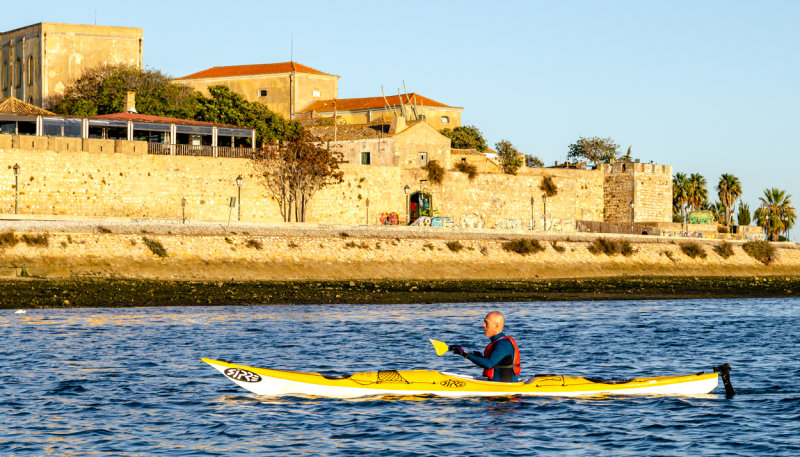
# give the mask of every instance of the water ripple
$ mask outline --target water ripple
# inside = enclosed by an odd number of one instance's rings
[[[153,455],[295,455],[456,456],[486,454],[507,455],[798,455],[800,439],[793,426],[800,421],[798,374],[800,314],[797,299],[713,300],[412,305],[408,306],[284,306],[37,310],[20,317],[0,313],[0,334],[13,344],[0,349],[0,396],[4,421],[0,421],[0,455],[103,454],[126,456]],[[721,387],[712,395],[693,397],[493,398],[383,397],[350,401],[301,397],[267,398],[248,394],[198,360],[203,356],[274,368],[342,374],[388,368],[476,372],[473,366],[459,357],[435,357],[426,340],[431,337],[479,350],[485,343],[480,326],[486,310],[499,308],[508,316],[508,329],[521,346],[525,373],[554,373],[623,378],[705,371],[725,361],[732,365],[737,397],[727,400]]]

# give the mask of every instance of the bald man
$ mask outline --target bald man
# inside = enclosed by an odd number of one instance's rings
[[[460,345],[450,346],[451,351],[466,358],[484,369],[482,375],[491,381],[504,382],[517,382],[521,367],[518,347],[514,339],[504,334],[503,329],[505,321],[504,315],[496,310],[486,315],[483,324],[484,334],[491,340],[482,354],[476,351],[468,354]]]

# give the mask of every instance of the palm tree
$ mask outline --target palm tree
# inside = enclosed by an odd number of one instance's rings
[[[716,221],[721,221],[725,216],[725,208],[722,202],[708,202],[704,205],[705,209],[709,210]]]
[[[730,174],[722,174],[718,183],[717,189],[720,202],[724,207],[724,225],[729,225],[732,219],[730,209],[734,206],[736,201],[742,194],[742,188],[738,178]]]
[[[686,185],[687,185],[687,203],[692,210],[697,210],[702,209],[704,203],[707,199],[708,194],[706,187],[706,181],[704,177],[697,173],[693,173],[688,177]]]
[[[683,173],[677,173],[673,178],[673,206],[677,208],[684,222],[686,222],[685,207],[688,201],[687,190],[687,176]]]
[[[755,217],[757,224],[764,228],[771,241],[777,241],[781,233],[788,233],[788,231],[793,225],[796,217],[795,210],[790,200],[791,196],[784,191],[777,188],[764,189],[764,196],[759,198],[762,206],[755,211]]]

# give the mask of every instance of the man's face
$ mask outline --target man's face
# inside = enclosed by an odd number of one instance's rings
[[[500,332],[497,319],[490,315],[487,315],[483,322],[484,335],[490,338]]]

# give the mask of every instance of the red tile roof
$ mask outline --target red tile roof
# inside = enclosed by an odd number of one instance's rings
[[[167,123],[179,125],[205,126],[210,127],[214,126],[218,127],[244,129],[251,129],[248,127],[244,127],[225,124],[213,123],[175,118],[157,116],[126,112],[124,113],[117,113],[95,116],[90,119],[114,120],[140,122],[159,123]]]
[[[252,75],[298,72],[321,75],[334,76],[295,62],[282,62],[280,63],[245,65],[228,66],[214,67],[192,74],[182,77],[176,79],[180,80],[207,78],[213,78]]]
[[[322,100],[316,101],[302,111],[303,112],[315,111],[320,112],[333,112],[333,103],[335,100],[337,111],[349,111],[385,108],[387,99],[390,107],[398,107],[401,103],[401,96],[395,95],[386,97],[376,97]],[[412,104],[432,107],[453,108],[453,107],[414,93],[411,93],[406,95],[402,95],[402,103],[407,105]]]

